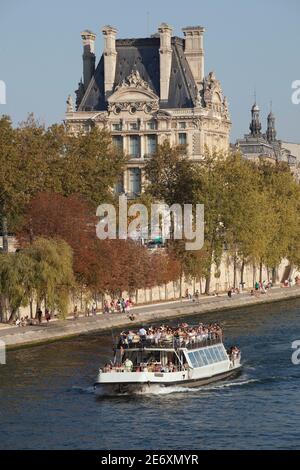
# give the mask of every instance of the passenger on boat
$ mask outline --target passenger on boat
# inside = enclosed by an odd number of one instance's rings
[[[228,355],[229,353],[229,357],[233,364],[234,366],[237,359],[238,360],[240,357],[240,351],[238,347],[236,346],[232,346],[229,350]]]
[[[127,358],[124,363],[124,368],[126,372],[131,372],[133,368],[133,362],[128,358]]]

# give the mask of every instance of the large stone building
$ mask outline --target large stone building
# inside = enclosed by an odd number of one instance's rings
[[[148,38],[126,39],[116,39],[117,30],[110,26],[103,27],[104,49],[97,66],[95,66],[95,34],[85,30],[81,35],[83,42],[83,77],[76,92],[76,110],[73,109],[72,98],[69,96],[65,122],[71,132],[88,132],[92,125],[108,129],[112,134],[114,144],[120,146],[130,158],[124,176],[117,189],[129,196],[135,196],[141,192],[143,179],[143,166],[155,151],[157,145],[168,139],[172,145],[179,144],[187,144],[187,155],[194,160],[202,159],[206,145],[209,150],[228,150],[231,123],[226,99],[222,93],[220,83],[212,72],[205,77],[203,40],[204,28],[199,26],[183,28],[184,38],[172,36],[172,28],[163,22],[158,29],[158,33]]]
[[[267,121],[266,132],[262,134],[262,127],[260,119],[260,110],[257,104],[255,102],[251,109],[250,133],[244,135],[244,139],[237,139],[235,146],[238,148],[245,158],[257,160],[261,158],[264,158],[274,162],[286,162],[298,178],[298,172],[299,160],[295,151],[296,143],[293,147],[287,143],[277,139],[277,134],[275,124],[275,117],[272,111],[268,114]]]

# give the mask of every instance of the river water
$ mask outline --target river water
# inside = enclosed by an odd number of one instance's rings
[[[300,338],[300,300],[223,312],[206,314],[188,319],[190,323],[217,321],[224,326],[227,345],[237,344],[242,348],[243,372],[239,378],[196,389],[173,388],[166,393],[151,396],[102,398],[94,396],[92,386],[100,363],[106,362],[111,357],[111,334],[95,333],[55,343],[7,352],[7,365],[0,365],[0,449],[166,449],[300,449],[300,365],[293,365],[291,343]]]

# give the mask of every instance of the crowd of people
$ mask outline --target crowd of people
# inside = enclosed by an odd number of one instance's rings
[[[130,314],[131,307],[133,306],[133,300],[129,298],[125,300],[123,297],[116,300],[114,299],[113,298],[110,302],[106,300],[104,302],[104,313],[121,313]]]
[[[169,344],[175,347],[184,347],[205,341],[222,340],[222,329],[219,324],[215,323],[207,325],[201,323],[197,326],[190,326],[186,323],[183,323],[175,327],[163,325],[156,327],[151,326],[147,328],[142,327],[137,331],[130,330],[128,331],[122,331],[118,340],[117,345],[117,349],[125,349],[142,346],[157,346],[161,345],[166,346]]]
[[[143,364],[140,364],[134,368],[132,360],[127,357],[122,365],[122,363],[118,364],[113,364],[109,363],[105,364],[104,369],[103,367],[103,372],[156,372],[160,373],[177,372],[178,368],[171,360],[165,365],[156,362],[152,362]],[[188,367],[187,363],[185,366]]]
[[[116,300],[114,299],[109,300],[105,299],[103,303],[103,313],[105,314],[124,313],[130,315],[130,310],[133,305],[133,301],[129,298],[125,300],[123,297]],[[87,303],[85,309],[85,316],[88,317],[91,315],[95,317],[98,311],[99,311],[95,302],[91,303],[93,304]],[[75,304],[73,315],[75,319],[79,317],[78,307]]]

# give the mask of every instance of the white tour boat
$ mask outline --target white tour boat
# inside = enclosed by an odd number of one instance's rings
[[[241,354],[237,347],[232,347],[230,351],[226,351],[221,335],[210,335],[204,339],[177,336],[173,336],[163,340],[155,338],[148,339],[146,335],[140,335],[130,332],[132,341],[119,341],[115,348],[115,355],[113,361],[100,370],[94,386],[97,395],[139,394],[156,392],[162,387],[178,386],[191,387],[197,387],[238,375],[241,369]]]

